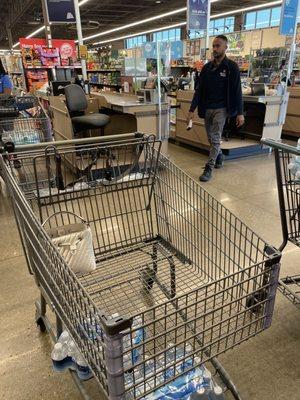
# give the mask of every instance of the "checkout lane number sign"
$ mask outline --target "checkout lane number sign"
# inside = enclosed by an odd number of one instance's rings
[[[50,22],[55,23],[72,23],[76,22],[75,10],[74,5],[74,1],[72,0],[48,0],[46,1],[47,5],[48,17]]]
[[[298,6],[299,0],[284,0],[282,6],[281,15],[280,30],[280,34],[283,35],[289,36],[293,36],[296,28],[296,22],[299,16],[298,13]]]

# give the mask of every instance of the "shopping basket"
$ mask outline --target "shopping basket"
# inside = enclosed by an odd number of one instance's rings
[[[292,170],[292,166],[295,157],[300,157],[300,150],[295,147],[270,139],[263,139],[262,143],[274,149],[277,183],[282,229],[283,241],[279,248],[281,252],[286,246],[289,241],[300,248],[300,179],[297,174],[297,170]],[[300,309],[300,274],[292,276],[287,276],[279,281],[279,290]],[[300,176],[300,161],[299,164],[299,176]],[[297,169],[297,165],[294,166]]]
[[[18,154],[19,165],[17,169],[8,157],[1,160],[30,271],[34,275],[42,294],[36,317],[41,329],[47,329],[49,324],[45,316],[46,302],[55,311],[60,325],[69,331],[92,370],[107,399],[147,399],[149,395],[170,382],[270,327],[273,313],[280,263],[280,253],[263,240],[160,152],[161,143],[152,136],[131,134],[99,138],[99,143],[87,145],[68,143],[60,147],[48,146],[45,150],[27,151]],[[91,227],[97,267],[95,271],[76,275],[67,264],[42,225],[47,218],[48,229],[76,222],[72,214],[79,216]],[[169,359],[170,350],[181,357]]]
[[[41,106],[37,97],[31,95],[29,96],[4,98],[0,99],[0,131],[1,147],[7,148],[11,151],[14,151],[14,146],[23,145],[29,145],[41,142],[45,142],[52,141],[52,133],[50,120]]]

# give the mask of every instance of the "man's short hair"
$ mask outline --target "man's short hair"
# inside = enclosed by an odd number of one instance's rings
[[[227,43],[228,43],[228,38],[224,35],[220,35],[216,36],[216,39],[221,39]]]

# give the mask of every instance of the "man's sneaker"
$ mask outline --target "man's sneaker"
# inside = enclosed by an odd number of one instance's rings
[[[204,169],[204,170],[203,174],[199,178],[201,182],[206,182],[210,180],[212,176],[212,170],[211,166],[207,164]]]
[[[217,157],[215,164],[215,168],[218,169],[222,168],[223,167],[224,157],[223,153],[221,152],[220,152]]]

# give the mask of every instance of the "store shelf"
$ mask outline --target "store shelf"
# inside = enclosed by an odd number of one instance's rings
[[[97,69],[93,70],[87,70],[88,73],[97,72],[121,72],[121,69]]]
[[[51,67],[41,66],[37,66],[35,67],[24,67],[24,69],[29,70],[42,69],[46,70],[51,69],[80,69],[83,67],[79,66],[55,66]]]
[[[107,87],[121,87],[121,85],[119,84],[110,84],[100,83],[96,83],[90,82],[90,85],[104,86]]]
[[[193,67],[194,66],[184,65],[181,65],[177,66],[171,66],[171,68],[188,68],[192,69]]]
[[[9,74],[16,75],[21,75],[24,73],[20,71],[21,72],[9,72]]]

